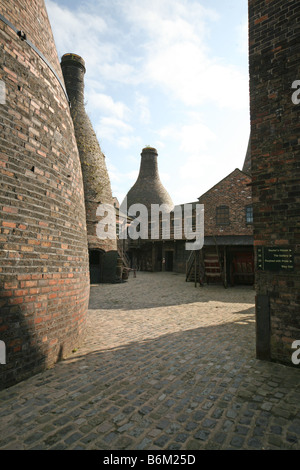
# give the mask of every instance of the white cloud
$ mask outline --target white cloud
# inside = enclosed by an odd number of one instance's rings
[[[130,2],[125,2],[123,11],[135,31],[144,36],[143,46],[146,57],[139,72],[141,81],[150,84],[155,84],[162,87],[164,91],[172,94],[173,98],[178,99],[188,106],[198,106],[206,102],[212,102],[219,106],[240,109],[248,105],[248,77],[230,63],[226,63],[219,58],[213,57],[207,45],[208,21],[217,21],[219,15],[215,11],[205,8],[198,2],[184,2],[180,0],[156,0],[146,1],[130,0]]]
[[[138,172],[141,147],[150,144],[163,151],[163,156],[159,163],[166,188],[176,203],[193,200],[220,180],[237,166],[241,166],[246,149],[249,99],[248,74],[233,63],[230,54],[223,58],[218,56],[218,48],[210,49],[217,41],[209,42],[212,25],[224,32],[218,12],[203,6],[209,4],[214,6],[219,3],[199,0],[103,0],[75,1],[69,9],[56,0],[45,0],[59,54],[73,52],[82,56],[86,63],[85,88],[88,112],[92,114],[92,124],[114,165],[111,169],[112,184],[116,194],[126,193],[135,181]],[[246,54],[247,24],[243,21],[231,31],[242,54]],[[131,179],[131,169],[136,177]]]
[[[225,125],[221,129],[217,128],[215,132],[203,122],[203,117],[197,113],[189,113],[185,123],[166,127],[161,130],[160,135],[161,140],[166,144],[166,151],[164,151],[164,161],[173,163],[169,165],[170,178],[167,182],[166,188],[171,195],[175,203],[189,202],[196,199],[230,173],[236,168],[242,168],[244,158],[246,153],[249,134],[249,130],[242,122],[236,128],[235,137],[233,141]],[[167,165],[162,170],[166,171]]]
[[[157,148],[165,149],[164,148],[166,147],[166,143],[161,140],[156,140],[154,147]]]
[[[121,177],[120,173],[118,169],[115,165],[112,164],[110,160],[106,160],[106,164],[110,179],[112,185],[116,184],[114,183],[118,183],[121,181]]]
[[[121,33],[113,27],[113,20],[108,16],[104,17],[100,8],[90,6],[91,13],[87,13],[83,9],[85,2],[82,2],[83,7],[74,5],[74,9],[69,9],[59,5],[57,1],[51,0],[46,0],[46,5],[52,28],[59,56],[69,52],[79,54],[85,61],[88,72],[90,78],[117,81],[131,81],[135,79],[134,68],[126,60],[122,61],[123,55],[122,50],[123,46],[122,42],[113,39],[115,34]]]
[[[168,44],[174,40],[180,42],[184,39],[194,40],[206,32],[205,19],[216,20],[218,16],[217,12],[211,9],[203,7],[198,1],[189,0],[188,2],[179,0],[143,0],[142,2],[139,0],[123,0],[119,3],[123,13],[132,27],[144,34],[148,34],[149,38],[156,38],[161,45]]]
[[[168,173],[166,172],[162,172],[164,171],[160,172],[160,177],[161,181],[166,182],[172,181],[171,180],[171,176],[169,172]]]
[[[98,64],[97,69],[100,77],[105,80],[113,82],[119,82],[123,84],[138,84],[139,80],[135,70],[134,66],[127,63],[118,62],[116,61],[112,63],[111,64],[109,61]]]
[[[149,107],[149,101],[148,97],[144,96],[144,95],[137,91],[136,90],[135,97],[135,104],[140,121],[145,124],[149,124],[151,120],[151,113]]]
[[[100,121],[103,126],[107,126],[111,128],[113,128],[119,130],[123,132],[132,132],[133,130],[133,128],[131,126],[120,119],[113,117],[102,117]]]
[[[112,189],[113,195],[117,197],[120,203],[123,201],[128,191],[133,185],[136,181],[138,176],[138,170],[131,171],[127,172],[122,172],[117,168],[112,166],[108,166],[108,170],[111,182]],[[121,183],[125,183],[125,185]]]
[[[112,97],[108,95],[98,92],[91,88],[86,94],[87,104],[87,109],[98,112],[102,115],[108,115],[115,118],[122,120],[127,120],[130,114],[130,109],[123,103],[119,101],[114,101]]]
[[[150,81],[162,86],[164,90],[172,93],[173,97],[178,99],[188,106],[196,107],[206,102],[209,102],[221,107],[242,108],[248,106],[248,77],[240,72],[237,68],[229,64],[224,64],[220,60],[213,58],[207,56],[200,43],[193,43],[186,41],[179,43],[173,43],[164,48],[157,45],[157,51],[153,54],[149,55],[147,64],[145,65],[146,75]]]
[[[104,139],[118,147],[124,149],[128,149],[134,145],[138,144],[140,146],[142,145],[142,141],[139,136],[135,135],[133,127],[120,119],[113,117],[102,117],[99,121],[95,126],[96,133],[100,140],[104,140]]]
[[[173,142],[177,142],[177,149],[185,154],[194,154],[207,148],[208,144],[212,141],[216,139],[215,133],[207,126],[202,121],[201,116],[197,113],[189,113],[185,124],[175,124],[164,127],[157,132],[162,141],[164,146],[164,140],[172,140]]]
[[[75,11],[59,5],[54,0],[46,0],[47,11],[49,16],[53,33],[58,51],[61,55],[68,52],[74,52],[82,56],[87,63],[93,60],[112,60],[115,53],[115,46],[107,41],[103,44],[98,40],[99,36],[106,36],[108,29],[108,25],[101,16],[87,13],[79,9]]]
[[[209,142],[216,138],[215,134],[205,125],[199,122],[196,122],[183,126],[179,134],[180,142],[180,149],[186,153],[190,153],[194,154],[200,150],[207,148]]]
[[[124,149],[128,149],[134,145],[138,143],[140,147],[142,145],[142,141],[140,137],[133,135],[128,135],[124,136],[121,136],[117,141],[117,145],[122,148]]]
[[[120,133],[130,133],[134,130],[131,126],[120,119],[113,117],[103,117],[95,127],[96,133],[100,135],[101,139],[105,138],[110,141],[114,141]]]
[[[203,7],[198,1],[168,0],[115,0],[113,4],[116,12],[123,21],[117,22],[95,3],[89,14],[80,8],[71,11],[51,0],[45,0],[58,49],[62,52],[75,52],[85,59],[90,79],[96,79],[112,83],[157,85],[187,106],[195,107],[207,102],[223,107],[241,109],[248,106],[248,77],[233,65],[213,56],[207,45],[209,21],[218,21],[217,11]],[[238,35],[241,47],[245,48],[245,24],[239,26]],[[149,114],[146,108],[142,119],[149,120]]]
[[[180,168],[180,177],[184,180],[195,180],[193,179],[199,180],[203,173],[205,168],[205,171],[209,169],[213,171],[214,163],[213,165],[211,155],[198,153],[199,154],[194,154],[189,157]],[[213,173],[216,174],[216,172]],[[200,188],[199,189],[201,192]]]
[[[248,18],[244,23],[237,26],[237,33],[238,49],[240,53],[244,55],[247,54],[248,50]]]

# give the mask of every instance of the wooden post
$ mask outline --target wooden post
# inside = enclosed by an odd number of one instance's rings
[[[156,252],[155,245],[156,244],[152,243],[152,272],[155,272],[156,270]]]
[[[227,253],[226,246],[224,246],[224,287],[227,288],[227,260],[226,255]]]

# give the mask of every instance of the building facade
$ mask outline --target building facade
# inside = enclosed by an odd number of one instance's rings
[[[209,283],[221,279],[225,286],[239,284],[253,284],[254,280],[253,235],[253,214],[252,199],[251,176],[238,169],[236,169],[208,191],[198,198],[199,202],[204,205],[204,216],[205,220],[203,258],[205,277]]]
[[[147,229],[148,238],[142,236],[133,242],[129,241],[129,252],[133,265],[141,270],[150,271],[170,271],[186,273],[187,279],[199,282],[221,282],[225,286],[238,284],[254,284],[253,225],[253,217],[251,179],[250,175],[236,168],[235,170],[197,199],[199,201],[188,204],[191,208],[191,223],[192,231],[196,232],[196,205],[204,205],[204,244],[202,250],[190,251],[186,250],[187,239],[185,230],[184,209],[184,204],[176,207],[166,214],[166,219],[161,215],[159,220],[150,220]],[[159,237],[153,237],[154,223],[159,224]],[[143,201],[143,191],[146,185],[140,185],[139,190],[139,201]],[[148,207],[150,207],[151,195],[146,198]],[[170,234],[166,236],[164,230],[168,225]],[[178,214],[181,214],[181,220],[178,224]],[[138,199],[129,199],[131,204]]]
[[[249,51],[250,85],[251,147],[251,157],[253,186],[254,232],[256,284],[257,358],[276,361],[292,365],[293,342],[300,340],[300,193],[299,187],[300,177],[300,161],[299,138],[300,134],[299,103],[299,66],[300,52],[299,48],[300,26],[299,19],[300,5],[297,0],[249,0]]]

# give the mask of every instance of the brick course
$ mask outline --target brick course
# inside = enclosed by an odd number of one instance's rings
[[[103,252],[102,257],[102,273],[101,277],[102,281],[115,281],[116,275],[117,251],[117,244],[116,239],[105,238],[100,240],[96,232],[97,224],[103,217],[96,215],[99,204],[108,204],[113,207],[113,200],[109,176],[106,165],[105,156],[102,151],[91,122],[85,110],[84,99],[84,76],[86,72],[84,59],[75,54],[68,53],[63,55],[61,62],[61,66],[71,105],[71,114],[74,126],[76,140],[82,168],[85,200],[87,232],[88,246],[89,250],[100,250]]]
[[[199,199],[199,203],[204,205],[204,219],[205,217],[204,232],[205,236],[234,235],[253,235],[252,224],[246,224],[246,206],[252,205],[251,177],[238,169],[235,170],[205,193]],[[216,223],[216,208],[223,205],[229,207],[229,219],[230,223],[221,225]]]
[[[5,342],[7,350],[7,364],[0,366],[0,388],[10,385],[52,365],[56,360],[70,353],[72,349],[80,344],[84,336],[89,287],[87,243],[83,187],[81,169],[68,102],[59,82],[48,66],[26,42],[21,40],[10,27],[0,22],[0,45],[1,51],[0,80],[5,82],[6,96],[5,103],[0,105],[0,176],[1,182],[0,217],[0,276],[0,339]],[[28,39],[38,48],[51,64],[63,82],[58,58],[44,2],[40,0],[6,2],[0,0],[1,13],[17,28],[25,31]]]
[[[292,83],[299,78],[299,43],[300,25],[299,20],[300,6],[297,0],[249,0],[249,53],[250,77],[251,146],[254,214],[254,234],[256,253],[258,247],[288,247],[294,251],[294,270],[288,273],[284,272],[256,271],[256,289],[258,295],[266,296],[269,303],[270,315],[268,320],[270,330],[268,343],[266,350],[258,349],[258,357],[279,361],[291,365],[292,341],[300,339],[300,322],[299,318],[300,304],[300,224],[299,220],[300,208],[299,188],[300,170],[299,138],[300,132],[299,106],[292,103]],[[260,328],[261,312],[257,305],[258,334],[262,334]]]

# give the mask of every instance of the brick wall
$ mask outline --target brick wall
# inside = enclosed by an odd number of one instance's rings
[[[283,362],[291,365],[292,341],[300,339],[300,218],[300,192],[299,188],[300,174],[300,160],[299,145],[300,131],[299,106],[292,102],[292,85],[295,80],[300,80],[299,66],[300,54],[299,44],[300,28],[300,3],[296,0],[249,0],[249,49],[250,83],[251,139],[251,148],[253,187],[255,251],[257,257],[258,249],[266,247],[290,248],[294,255],[294,267],[293,271],[263,269],[256,272],[257,307],[257,357]]]
[[[98,222],[103,218],[96,214],[99,204],[108,204],[113,207],[113,200],[110,181],[107,169],[105,156],[102,151],[98,140],[89,117],[86,112],[84,102],[84,76],[86,72],[84,59],[75,54],[68,53],[63,55],[61,62],[61,66],[66,86],[71,104],[71,114],[74,126],[76,140],[80,158],[82,169],[85,199],[88,245],[89,250],[101,250],[103,253],[101,260],[101,269],[102,271],[101,278],[103,282],[114,282],[116,278],[117,250],[117,243],[116,238],[100,238],[96,232]]]
[[[0,388],[8,386],[52,365],[56,360],[70,353],[83,339],[89,291],[88,259],[84,199],[81,169],[68,102],[59,82],[49,68],[26,42],[21,40],[11,28],[0,21],[0,79],[5,85],[5,100],[0,106],[0,247],[1,251],[0,268],[0,339],[6,343],[7,365],[0,365]],[[44,55],[63,80],[52,34],[43,0],[16,0],[12,2],[0,0],[0,12],[14,25],[25,32],[28,38]]]
[[[252,204],[251,185],[250,187],[251,179],[249,176],[238,169],[236,169],[199,198],[199,203],[204,205],[204,220],[205,218],[204,232],[205,236],[248,235],[253,235],[252,225],[246,224],[246,214],[245,210],[246,206]],[[216,207],[225,205],[229,207],[229,224],[217,224],[216,217]]]

